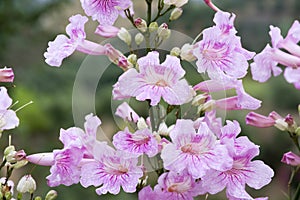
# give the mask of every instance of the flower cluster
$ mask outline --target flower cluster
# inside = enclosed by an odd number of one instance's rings
[[[235,14],[222,11],[209,0],[203,1],[216,12],[213,19],[214,25],[203,30],[192,43],[186,43],[180,48],[175,46],[166,57],[158,47],[173,35],[167,23],[158,24],[158,20],[170,12],[169,21],[174,21],[182,15],[184,6],[189,0],[145,0],[147,10],[145,18],[134,16],[134,3],[130,0],[80,0],[85,16],[78,14],[70,17],[66,30],[68,36],[61,34],[48,44],[47,50],[44,54],[45,62],[52,66],[59,67],[64,59],[77,50],[86,54],[97,56],[104,56],[124,71],[113,86],[112,94],[113,100],[127,100],[134,97],[139,103],[148,107],[148,115],[143,117],[130,107],[129,103],[123,102],[117,108],[114,114],[124,121],[124,128],[113,134],[111,144],[97,139],[97,132],[102,122],[99,117],[91,113],[85,116],[84,129],[77,127],[61,129],[59,139],[64,147],[48,152],[26,155],[24,151],[16,151],[12,145],[5,150],[5,162],[11,169],[22,166],[28,162],[44,166],[50,166],[50,175],[46,177],[49,186],[81,184],[84,187],[94,186],[98,195],[109,193],[116,195],[122,190],[128,193],[138,193],[139,199],[166,199],[173,200],[190,199],[203,195],[213,195],[225,190],[226,197],[231,200],[250,200],[254,198],[246,191],[246,187],[260,189],[270,183],[274,175],[274,171],[262,161],[254,158],[260,154],[259,146],[255,144],[246,136],[239,136],[242,130],[238,121],[223,119],[217,115],[217,110],[257,110],[262,102],[246,92],[243,85],[243,78],[248,74],[249,62],[254,61],[250,65],[253,79],[262,82],[270,78],[272,71],[275,77],[282,71],[278,64],[286,66],[284,75],[287,81],[299,88],[300,73],[298,69],[300,65],[300,56],[299,52],[300,30],[299,22],[295,21],[284,39],[279,28],[271,26],[272,47],[268,44],[261,53],[257,54],[244,48],[234,24]],[[295,144],[300,151],[299,141],[300,130],[292,116],[288,115],[284,118],[274,111],[267,117],[252,111],[246,116],[246,124],[263,128],[273,126],[289,133]],[[0,131],[15,128],[19,122],[14,111],[10,107],[12,103],[5,87],[0,87]],[[128,52],[122,52],[109,43],[103,45],[87,40],[84,27],[90,18],[98,23],[95,33],[106,38],[115,38],[128,46]],[[208,74],[208,80],[199,80],[197,84],[191,86],[186,77],[187,72],[182,61],[194,62],[200,75]],[[25,175],[16,188],[22,193],[28,192],[32,195],[37,186],[30,175]],[[282,162],[294,166],[299,171],[300,156],[289,151],[282,157]],[[116,27],[115,22],[119,16],[127,18],[136,31],[129,31],[123,27]],[[11,69],[5,68],[0,71],[0,81],[11,82],[13,77]],[[235,92],[231,97],[215,98],[213,92]],[[158,176],[156,184],[147,183],[152,171]],[[9,194],[11,193],[8,179],[4,179],[4,185]],[[181,106],[189,105],[190,109],[182,113]],[[156,14],[152,13],[153,4],[157,4]],[[187,113],[195,111],[193,117],[187,117]],[[56,196],[52,191],[49,195],[49,200]],[[267,199],[266,196],[255,199]],[[161,62],[162,57],[166,58]]]

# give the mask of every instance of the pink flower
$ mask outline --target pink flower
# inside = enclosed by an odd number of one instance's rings
[[[69,56],[76,50],[80,51],[87,54],[96,55],[103,55],[107,52],[104,47],[100,45],[87,40],[85,40],[86,36],[84,29],[84,25],[88,20],[88,18],[84,16],[78,14],[69,18],[70,24],[66,27],[66,31],[70,38],[62,34],[57,36],[54,41],[48,43],[47,53],[46,51],[43,56],[47,59],[45,61],[48,65],[59,67],[62,63],[63,59]]]
[[[118,16],[124,12],[124,10],[129,9],[132,5],[132,4],[131,0],[81,0],[81,4],[87,16],[91,16],[93,20],[97,20],[101,25],[113,25],[116,20]]]
[[[16,114],[16,112],[10,109],[9,109],[12,103],[12,99],[9,96],[5,87],[0,87],[0,131],[12,129],[18,126],[19,124],[19,120]]]
[[[300,156],[290,151],[290,152],[285,153],[282,158],[281,162],[282,162],[289,165],[293,166],[297,166],[300,165]]]
[[[46,177],[48,181],[48,186],[53,187],[57,186],[61,184],[68,186],[78,183],[80,178],[80,168],[79,164],[83,157],[83,151],[75,147],[73,148],[58,150],[54,150],[53,153],[54,163],[51,167],[50,170],[51,174],[50,175]]]
[[[175,105],[180,105],[188,102],[193,98],[194,92],[185,79],[182,79],[185,73],[180,64],[180,60],[176,57],[167,55],[165,62],[161,64],[159,62],[159,56],[158,52],[149,52],[147,56],[141,58],[137,61],[139,66],[139,72],[135,69],[130,69],[120,76],[118,81],[114,87],[113,94],[120,94],[116,97],[125,97],[129,96],[136,97],[136,99],[140,101],[144,101],[147,99],[151,100],[151,105],[154,106],[158,104],[162,97],[168,104]]]
[[[281,30],[277,27],[270,26],[270,34],[272,42],[272,48],[268,43],[261,53],[258,54],[254,57],[254,61],[251,65],[252,78],[260,82],[264,82],[268,80],[271,76],[271,72],[273,72],[274,76],[278,76],[282,71],[282,69],[278,67],[278,63],[286,67],[284,76],[289,83],[293,83],[297,89],[300,88],[298,83],[300,79],[298,67],[300,66],[300,54],[299,52],[300,48],[297,43],[300,41],[300,25],[298,21],[295,21],[292,26],[289,30],[287,35],[284,39],[281,35]]]
[[[126,193],[132,193],[136,191],[136,187],[140,178],[143,176],[143,172],[141,168],[137,166],[138,158],[129,158],[125,156],[123,152],[114,151],[110,148],[106,147],[103,147],[100,152],[96,147],[94,154],[95,160],[92,160],[82,165],[81,172],[81,177],[80,182],[83,187],[87,187],[93,185],[97,187],[102,186],[95,190],[98,195],[105,194],[108,192],[114,194],[119,194],[121,186]]]
[[[129,106],[127,102],[124,102],[118,106],[116,110],[115,115],[119,116],[120,117],[124,120],[131,121],[129,122],[134,122],[136,123],[138,121],[139,117],[137,113]]]
[[[233,25],[233,21],[235,16],[231,17],[229,13],[221,12],[221,11],[216,13],[214,20],[216,24],[214,27],[208,28],[203,31],[203,39],[195,44],[193,53],[197,57],[198,61],[196,63],[199,73],[207,72],[209,77],[212,79],[222,80],[227,79],[235,79],[244,77],[246,75],[248,67],[248,62],[246,61],[253,57],[253,53],[250,52],[242,48],[240,38],[235,35],[236,31]]]
[[[159,198],[159,197],[152,189],[149,185],[145,187],[141,190],[140,191],[138,194],[138,199],[141,200],[154,200]]]
[[[59,136],[60,141],[64,144],[64,148],[70,148],[74,147],[79,148],[84,152],[85,157],[91,157],[92,152],[94,143],[97,142],[96,137],[97,130],[101,123],[101,121],[97,116],[93,116],[93,114],[92,113],[85,116],[85,120],[86,120],[84,124],[85,131],[77,127],[72,127],[66,130],[62,129],[60,131],[60,138]]]
[[[214,92],[232,89],[235,89],[236,93],[236,95],[234,96],[215,100],[214,105],[215,103],[216,108],[227,110],[242,110],[240,109],[254,110],[258,109],[261,105],[261,101],[251,96],[247,93],[245,91],[242,82],[242,80],[232,80],[222,81],[212,80],[209,80],[201,82],[193,87],[195,91],[199,90],[205,92]],[[210,100],[212,99],[207,99]]]
[[[116,148],[121,151],[127,152],[131,155],[138,157],[144,153],[151,157],[155,156],[158,152],[158,143],[155,137],[152,132],[148,129],[137,130],[135,133],[131,133],[128,129],[127,126],[124,131],[120,131],[113,136],[113,143]]]
[[[211,170],[207,172],[205,176],[201,178],[203,189],[211,194],[215,194],[221,191],[226,187],[226,193],[228,198],[234,200],[238,199],[242,199],[246,200],[253,199],[245,190],[246,184],[252,188],[259,189],[268,184],[271,180],[274,174],[273,170],[269,166],[265,165],[262,161],[257,160],[255,161],[251,161],[254,157],[258,155],[259,151],[258,147],[249,141],[247,137],[240,137],[234,140],[233,151],[229,151],[233,154],[233,163],[232,168],[226,171]]]
[[[190,175],[195,179],[203,177],[209,169],[216,169],[222,171],[226,170],[231,167],[232,163],[232,158],[228,154],[226,146],[222,145],[218,142],[216,137],[210,130],[205,122],[201,123],[196,133],[196,131],[193,126],[193,121],[189,120],[177,120],[175,127],[170,131],[170,136],[173,142],[166,145],[161,152],[161,156],[163,160],[165,169],[174,171],[180,173],[186,169]]]
[[[107,38],[111,38],[117,36],[118,33],[120,29],[117,27],[110,25],[99,25],[96,29],[95,33],[102,36]]]
[[[13,82],[14,78],[14,73],[12,69],[13,68],[9,68],[3,67],[5,68],[0,69],[0,82]]]
[[[180,199],[188,200],[192,200],[194,199],[192,198],[197,196],[202,192],[201,189],[200,181],[196,182],[191,175],[186,172],[178,173],[172,171],[162,174],[158,179],[158,184],[154,187],[154,191],[157,196],[161,199],[170,200],[182,200]]]

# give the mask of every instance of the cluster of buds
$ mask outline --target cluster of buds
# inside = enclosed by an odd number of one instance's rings
[[[26,153],[22,150],[16,151],[14,146],[13,145],[9,145],[4,151],[4,155],[5,165],[11,168],[15,168],[16,169],[24,166],[29,162],[24,158],[26,157]]]

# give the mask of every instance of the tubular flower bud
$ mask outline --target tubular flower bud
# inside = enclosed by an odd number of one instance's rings
[[[46,195],[45,200],[53,200],[57,198],[57,192],[54,190],[50,190]]]
[[[185,4],[188,3],[188,0],[164,0],[164,4],[169,5],[173,5],[177,7],[181,7]]]
[[[175,56],[178,57],[179,56],[181,51],[180,48],[176,47],[175,47],[171,50],[170,54],[171,56]]]
[[[158,28],[158,23],[156,22],[152,22],[151,24],[150,22],[149,28],[149,32],[153,32],[157,30]]]
[[[292,152],[291,151],[286,153],[285,153],[282,158],[281,162],[282,162],[289,165],[293,166],[297,166],[300,165],[300,157]]]
[[[191,62],[195,60],[196,60],[196,58],[193,53],[193,45],[188,44],[184,44],[181,49],[181,53],[180,56],[182,60],[187,60],[185,61]]]
[[[99,35],[107,38],[111,38],[117,36],[118,33],[120,29],[117,27],[110,25],[99,25],[96,29],[95,33]]]
[[[135,65],[137,62],[137,55],[135,54],[130,54],[127,59],[132,65]]]
[[[123,41],[129,46],[131,45],[131,36],[127,29],[126,29],[122,27],[121,28],[119,31],[117,35],[118,35],[119,39],[121,39]]]
[[[169,20],[171,21],[176,20],[182,15],[183,11],[183,9],[181,8],[176,8],[171,12]]]
[[[138,29],[142,32],[146,32],[147,30],[147,24],[145,20],[141,18],[138,18],[134,20],[134,23],[137,28]]]
[[[158,36],[164,40],[164,39],[168,39],[170,36],[171,32],[172,31],[168,29],[168,25],[166,23],[162,23],[164,24],[161,24],[158,28],[157,32]]]
[[[12,69],[13,68],[9,68],[3,67],[5,68],[0,69],[0,82],[13,82],[14,78],[14,73]]]
[[[139,33],[138,32],[135,36],[135,41],[138,46],[144,41],[144,37],[143,34]]]
[[[36,183],[35,181],[30,174],[23,176],[20,180],[17,186],[17,191],[21,193],[25,193],[28,192],[32,194],[36,189]]]

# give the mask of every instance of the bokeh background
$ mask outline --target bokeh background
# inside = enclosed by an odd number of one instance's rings
[[[86,56],[78,52],[65,60],[60,68],[53,68],[44,63],[43,54],[46,50],[48,41],[53,40],[57,34],[64,33],[70,16],[79,13],[84,14],[79,0],[0,0],[0,66],[12,67],[15,72],[15,84],[6,84],[13,99],[19,101],[18,107],[32,100],[34,103],[19,111],[20,125],[17,129],[5,132],[2,137],[0,142],[2,150],[8,143],[8,134],[12,134],[12,141],[17,149],[24,149],[28,154],[40,152],[46,152],[62,148],[62,144],[58,140],[60,127],[66,129],[74,125],[72,110],[72,94],[74,81],[78,70]],[[300,0],[228,0],[214,2],[222,9],[237,14],[235,23],[238,35],[242,37],[243,46],[250,51],[260,52],[270,40],[268,33],[270,25],[279,26],[284,36],[295,19],[299,19],[300,13]],[[280,162],[283,153],[293,149],[293,145],[287,133],[281,132],[274,128],[259,129],[255,127],[246,126],[244,120],[247,111],[235,111],[227,113],[227,119],[237,119],[242,127],[242,134],[247,136],[260,147],[261,153],[256,159],[261,159],[275,170],[275,176],[271,184],[258,191],[247,189],[254,196],[270,196],[271,200],[280,200],[284,198],[290,171],[289,167]],[[297,107],[300,102],[300,93],[284,80],[282,76],[271,78],[267,83],[258,83],[252,80],[250,72],[245,81],[245,87],[248,92],[257,98],[263,100],[262,106],[257,112],[266,115],[274,110],[284,116],[289,113],[300,123]],[[181,32],[193,38],[205,28],[213,25],[212,19],[214,14],[201,0],[190,0],[189,4],[184,6],[184,12],[181,18],[175,22],[170,23],[170,28]],[[113,119],[111,108],[111,94],[112,86],[122,71],[116,67],[109,67],[102,78],[96,96],[96,110],[102,121],[102,130],[112,134],[119,130]],[[97,196],[93,187],[85,189],[78,185],[69,187],[61,186],[55,188],[59,195],[58,199],[68,200],[95,199],[136,199],[136,196],[123,194],[115,197],[111,195]],[[49,173],[49,167],[34,166],[30,164],[23,169],[14,171],[12,178],[16,183],[21,176],[27,173],[31,173],[38,183],[36,194],[44,195],[50,189],[46,184],[46,177]],[[99,43],[104,39],[93,34],[97,23],[90,20],[86,27],[88,39]],[[144,1],[134,0],[136,16],[144,16]],[[120,18],[116,24],[130,28],[130,24],[125,20]],[[223,193],[218,197],[210,197],[207,199],[224,199]]]

